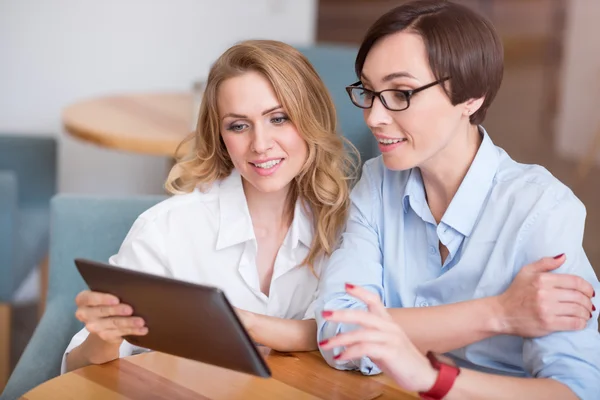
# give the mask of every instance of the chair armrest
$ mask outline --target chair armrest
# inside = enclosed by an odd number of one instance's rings
[[[0,170],[0,278],[0,302],[8,302],[12,299],[14,282],[14,269],[15,257],[14,252],[17,224],[18,184],[15,172],[6,170]]]

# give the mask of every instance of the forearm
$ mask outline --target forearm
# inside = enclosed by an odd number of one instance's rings
[[[425,353],[429,350],[440,353],[445,353],[502,333],[501,312],[494,297],[480,299],[445,305],[419,308],[393,308],[388,310],[394,321],[398,323],[418,349]]]
[[[550,399],[571,400],[569,399],[577,400],[578,398],[567,386],[555,380],[542,378],[538,379],[532,378],[519,378],[488,374],[466,369],[462,369],[451,390],[445,398],[447,400],[455,400],[484,399],[497,400],[528,399],[533,400],[538,399],[543,400]]]
[[[298,320],[278,318],[259,314],[252,314],[250,323],[246,327],[254,341],[260,344],[281,352],[304,351],[310,351],[317,350],[316,330],[317,329],[315,320]]]
[[[120,345],[116,344],[108,343],[102,340],[94,334],[90,334],[82,344],[72,350],[66,357],[66,367],[68,372],[93,364],[102,364],[119,358],[119,351]]]

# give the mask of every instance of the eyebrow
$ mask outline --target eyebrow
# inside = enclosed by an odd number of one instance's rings
[[[399,72],[395,72],[387,75],[383,77],[381,81],[384,83],[386,83],[398,78],[408,78],[416,80],[418,79],[411,74],[405,71],[401,71]],[[371,81],[365,76],[366,75],[361,74],[361,80],[365,80],[369,82]]]
[[[245,115],[232,113],[228,113],[224,115],[222,119],[224,119],[228,117],[244,119],[249,118]],[[272,112],[281,108],[283,107],[280,105],[278,105],[263,111],[261,115],[266,115]]]

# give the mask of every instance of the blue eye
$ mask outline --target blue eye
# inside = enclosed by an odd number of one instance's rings
[[[271,119],[271,123],[278,125],[280,125],[284,123],[290,119],[286,116],[276,116],[278,117],[274,117]]]
[[[227,129],[227,130],[236,132],[240,132],[244,130],[247,126],[247,124],[231,124]]]

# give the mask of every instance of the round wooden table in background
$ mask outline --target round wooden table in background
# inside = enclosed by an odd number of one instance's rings
[[[102,97],[81,101],[71,105],[64,109],[62,119],[65,130],[70,134],[78,138],[107,148],[153,155],[173,157],[177,147],[186,136],[192,131],[193,105],[193,98],[191,93],[156,93],[154,94],[137,94]]]
[[[367,377],[357,372],[337,371],[326,364],[319,352],[299,353],[280,353],[264,348],[260,348],[272,372],[272,378],[265,379],[157,352],[146,353],[117,360],[103,365],[86,367],[47,381],[24,395],[23,400],[60,400],[161,399],[169,400],[182,399],[275,399],[279,400],[308,399],[338,400],[355,399],[377,399],[414,400],[419,398],[401,389],[389,378],[383,375]]]

